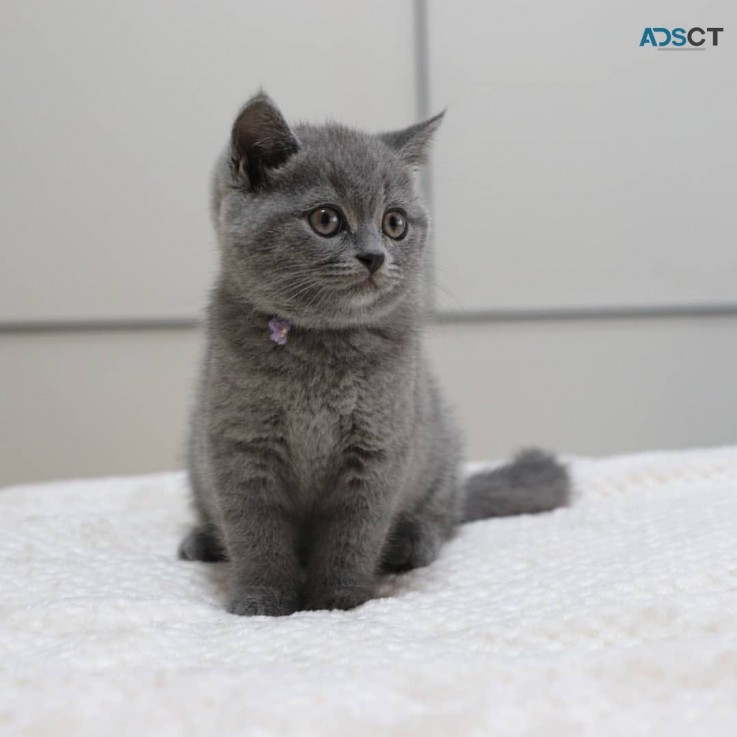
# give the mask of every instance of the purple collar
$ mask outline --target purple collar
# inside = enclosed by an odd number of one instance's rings
[[[293,324],[291,320],[273,316],[268,323],[270,334],[270,340],[278,345],[286,345],[288,334],[293,326]]]

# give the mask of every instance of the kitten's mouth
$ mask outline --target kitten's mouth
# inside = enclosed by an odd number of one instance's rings
[[[308,293],[303,293],[306,305],[309,311],[315,310],[324,310],[331,301],[327,294],[333,294],[332,302],[333,308],[344,314],[365,314],[394,293],[399,282],[389,274],[381,272],[370,274],[364,271],[364,273],[354,273],[349,276],[327,280],[320,287],[316,287],[315,295]],[[282,309],[280,313],[287,315],[289,311]],[[290,309],[294,310],[295,306],[291,304]]]
[[[374,274],[366,276],[355,282],[351,286],[347,288],[344,294],[351,308],[363,310],[374,306],[394,292],[397,285],[393,280],[383,275]]]
[[[376,291],[380,290],[385,283],[385,279],[374,274],[370,274],[357,280],[350,285],[348,291],[358,291],[362,292],[367,290]]]
[[[347,290],[347,295],[353,299],[357,299],[363,302],[371,301],[374,297],[378,297],[380,292],[383,292],[385,284],[383,280],[378,280],[372,275],[361,279]]]

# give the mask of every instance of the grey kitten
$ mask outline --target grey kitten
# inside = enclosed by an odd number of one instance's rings
[[[551,457],[537,450],[523,452],[509,465],[459,483],[459,438],[444,408],[421,345],[423,276],[429,221],[415,186],[414,171],[424,163],[431,138],[443,115],[397,132],[371,135],[334,124],[289,126],[268,96],[259,93],[246,104],[233,125],[230,144],[216,163],[210,209],[220,248],[221,268],[209,308],[207,351],[192,425],[189,472],[199,521],[180,546],[182,559],[232,562],[228,610],[239,615],[285,615],[300,609],[351,609],[372,598],[378,573],[404,571],[431,563],[460,522],[493,516],[547,511],[566,503],[569,493],[568,473]]]

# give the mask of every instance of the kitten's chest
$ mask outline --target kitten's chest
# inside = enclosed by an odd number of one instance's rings
[[[357,416],[371,415],[370,408],[365,407],[366,397],[362,391],[363,377],[358,373],[330,369],[323,366],[314,366],[301,373],[299,381],[286,381],[279,399],[290,463],[300,490],[304,493],[316,493],[333,477],[344,450],[357,430]]]
[[[408,394],[397,380],[397,365],[404,353],[382,336],[364,331],[362,335],[328,334],[324,337],[295,332],[289,335],[287,343],[279,346],[254,344],[253,350],[240,355],[243,362],[238,371],[242,381],[240,422],[246,435],[260,439],[267,438],[278,451],[274,454],[285,463],[290,487],[307,501],[323,492],[336,478],[348,451],[363,447],[369,454],[383,450],[411,413],[406,405]]]

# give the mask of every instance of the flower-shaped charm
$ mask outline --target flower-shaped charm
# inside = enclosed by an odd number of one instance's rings
[[[291,329],[293,324],[290,320],[281,318],[274,316],[269,321],[268,325],[270,332],[270,340],[279,345],[286,345],[288,334]]]

